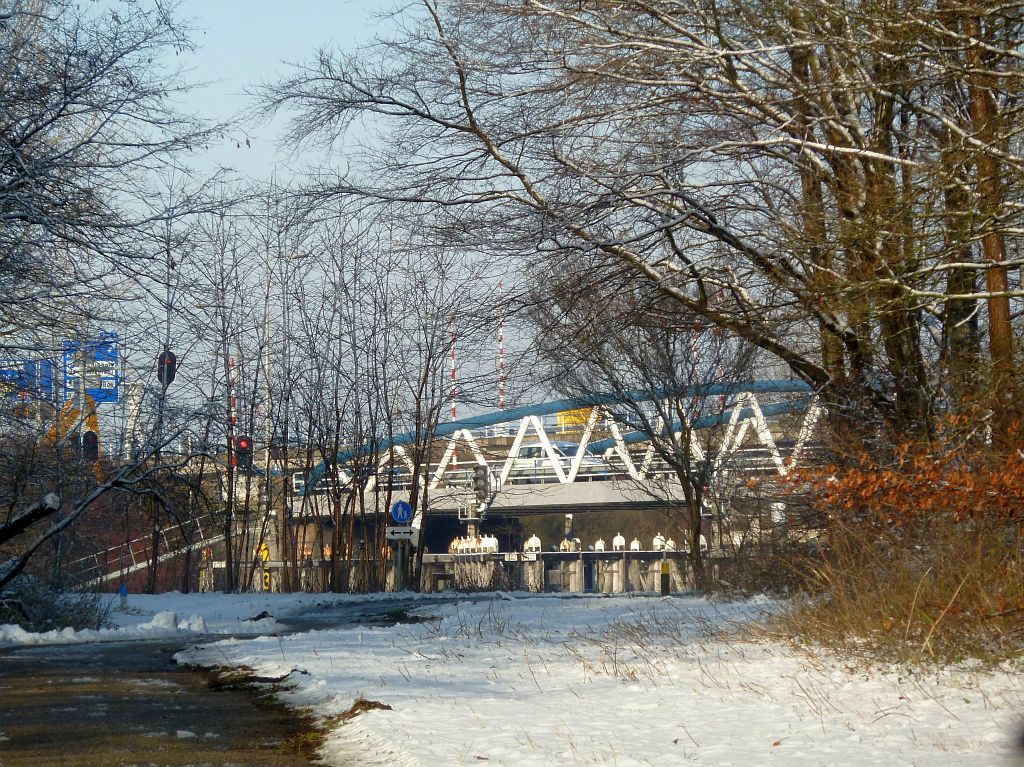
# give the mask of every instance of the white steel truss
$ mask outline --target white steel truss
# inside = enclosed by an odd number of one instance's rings
[[[583,478],[593,479],[595,468],[585,462],[601,458],[612,472],[613,461],[619,463],[630,478],[643,481],[657,473],[655,447],[648,441],[642,451],[630,451],[629,442],[640,442],[636,431],[628,435],[609,409],[603,405],[590,408],[582,430],[573,437],[574,452],[566,454],[556,449],[556,440],[549,432],[541,415],[527,415],[520,419],[513,439],[504,454],[488,447],[489,457],[479,445],[483,435],[465,427],[438,441],[443,447],[439,461],[424,468],[418,474],[420,488],[434,489],[450,484],[466,484],[471,480],[473,464],[488,466],[497,489],[516,479],[519,451],[533,437],[544,455],[532,468],[560,484],[573,483]],[[804,410],[793,448],[786,456],[779,447],[763,409],[754,392],[740,392],[728,410],[720,443],[715,451],[711,476],[712,482],[722,473],[730,458],[745,447],[758,446],[766,450],[774,472],[784,478],[799,461],[824,410],[816,397],[812,397]],[[377,468],[366,480],[365,491],[372,491],[382,486],[392,467],[403,465],[411,477],[414,473],[414,463],[404,446],[392,446],[379,457]],[[602,422],[613,442],[600,457],[588,452],[597,425]],[[693,436],[697,429],[687,428],[675,432],[674,437],[681,439],[683,434],[689,435],[691,455],[695,461],[704,461],[705,451]],[[350,486],[353,476],[339,467],[337,477],[340,487]],[[472,457],[469,465],[456,459],[460,447]],[[659,431],[665,428],[660,417],[651,424]],[[397,484],[407,486],[408,478],[398,479]]]

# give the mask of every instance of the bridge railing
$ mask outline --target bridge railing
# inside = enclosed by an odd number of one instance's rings
[[[69,561],[66,566],[69,576],[88,589],[150,567],[153,559],[153,532],[148,532],[85,556]],[[224,539],[220,530],[221,520],[214,512],[197,516],[185,525],[187,532],[177,523],[164,525],[158,529],[159,549],[165,553],[158,555],[158,562],[180,556],[185,550],[195,550]]]

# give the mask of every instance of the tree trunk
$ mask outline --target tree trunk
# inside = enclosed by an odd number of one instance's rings
[[[984,257],[991,265],[986,271],[987,302],[989,326],[989,348],[993,374],[994,400],[994,437],[1006,447],[1011,425],[1016,417],[1016,405],[1013,354],[1013,339],[1006,267],[999,264],[1004,260],[1005,249],[1002,234],[999,230],[999,219],[1004,200],[1000,163],[995,154],[1000,145],[1000,122],[992,90],[993,84],[987,72],[993,63],[980,47],[984,42],[981,19],[968,15],[963,22],[965,35],[981,42],[967,47],[969,110],[974,134],[983,145],[976,158],[978,200],[984,232],[982,242]]]

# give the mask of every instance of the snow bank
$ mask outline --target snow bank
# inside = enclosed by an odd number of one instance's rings
[[[318,603],[327,604],[337,600],[323,595],[301,594],[294,595],[274,594],[261,595],[245,594],[182,594],[174,592],[160,595],[130,595],[126,609],[120,609],[118,597],[112,597],[110,619],[114,627],[97,630],[64,630],[32,633],[14,625],[0,625],[0,646],[60,644],[170,638],[180,636],[194,639],[198,635],[216,634],[253,635],[275,634],[285,630],[277,618],[299,613]],[[256,620],[251,618],[265,612],[272,616]]]
[[[711,637],[710,630],[757,614],[768,605],[750,602],[717,606],[701,600],[611,597],[566,599],[504,595],[501,599],[419,607],[422,623],[392,627],[320,631],[272,639],[230,640],[181,652],[178,659],[192,663],[251,667],[257,675],[284,680],[283,701],[298,707],[313,707],[333,728],[322,755],[335,765],[425,765],[449,764],[530,765],[578,764],[652,765],[692,762],[704,765],[851,765],[906,764],[991,766],[1010,763],[1012,738],[1024,707],[1024,682],[1011,671],[988,673],[951,669],[920,675],[888,667],[861,667],[824,654],[814,657],[778,645]],[[335,719],[359,697],[389,705],[393,710],[370,710],[342,723]]]
[[[409,600],[410,594],[364,595],[344,595],[299,593],[295,594],[260,593],[254,594],[231,594],[211,593],[185,594],[171,592],[157,595],[129,595],[126,607],[122,609],[117,595],[110,596],[110,622],[114,624],[110,629],[74,631],[67,629],[30,634],[16,625],[0,625],[0,646],[59,644],[181,637],[194,640],[198,635],[227,634],[241,636],[276,635],[287,630],[287,618],[342,604],[358,604],[372,601]]]

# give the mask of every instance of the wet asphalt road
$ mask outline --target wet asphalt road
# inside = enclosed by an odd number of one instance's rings
[[[209,674],[176,665],[172,656],[185,646],[180,640],[15,648],[0,653],[0,767],[293,767],[311,765],[316,739],[312,722],[284,709],[252,690],[209,686]],[[404,602],[387,601],[318,609],[288,624],[295,630],[359,624],[392,624],[403,620]]]
[[[261,705],[253,691],[209,688],[206,674],[175,665],[171,657],[182,648],[182,643],[140,642],[130,643],[78,645],[18,649],[0,655],[0,767],[100,767],[208,765],[212,767],[290,767],[309,764],[313,741],[309,738],[310,724],[275,705]]]

